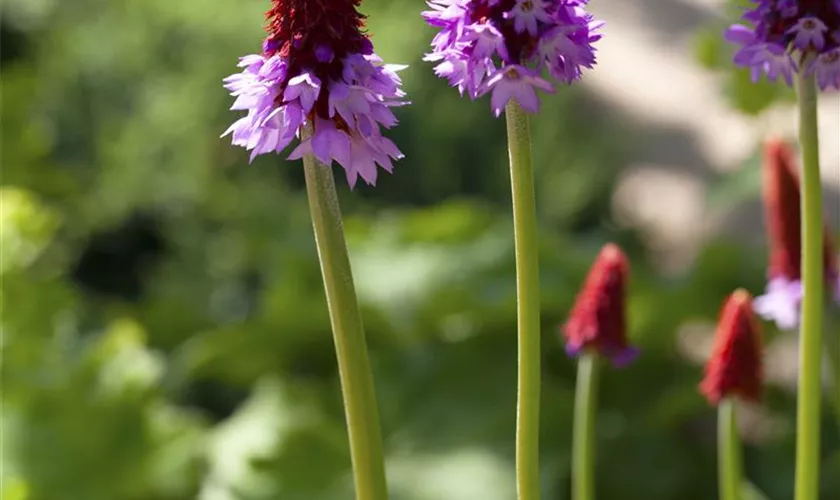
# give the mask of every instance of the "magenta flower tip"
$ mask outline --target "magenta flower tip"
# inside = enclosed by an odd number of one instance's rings
[[[429,25],[439,29],[431,44],[432,50],[423,60],[436,63],[434,70],[436,75],[446,80],[462,94],[475,99],[487,93],[491,93],[491,108],[497,117],[508,101],[514,98],[527,112],[536,113],[539,108],[538,89],[547,92],[555,90],[553,84],[539,76],[544,69],[557,82],[570,83],[579,79],[584,68],[592,68],[595,63],[594,42],[602,37],[595,32],[604,24],[596,20],[583,9],[588,0],[432,0],[427,3],[432,10],[421,13]]]

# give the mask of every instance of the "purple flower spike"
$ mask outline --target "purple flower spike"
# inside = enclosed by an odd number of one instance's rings
[[[243,70],[224,79],[224,86],[236,99],[231,109],[244,111],[248,114],[236,121],[222,136],[232,134],[232,144],[251,150],[251,162],[257,155],[283,151],[308,126],[312,126],[313,134],[299,143],[288,158],[295,160],[309,153],[328,166],[334,161],[344,168],[351,188],[360,176],[369,185],[375,184],[378,166],[389,172],[393,169],[392,160],[404,157],[394,143],[381,135],[381,129],[394,127],[398,121],[391,108],[406,104],[398,73],[404,66],[382,64],[363,30],[363,18],[356,9],[359,0],[322,0],[318,2],[303,0],[274,0],[267,14],[269,35],[262,45],[262,53],[241,57],[239,65]]]
[[[472,99],[491,93],[491,108],[496,116],[500,115],[505,105],[511,99],[515,99],[527,112],[536,113],[540,107],[536,89],[552,93],[555,85],[539,76],[544,69],[556,82],[569,83],[580,79],[583,68],[592,68],[595,63],[595,50],[592,44],[601,37],[595,32],[603,25],[583,10],[589,0],[430,0],[428,4],[431,9],[422,14],[427,23],[440,30],[431,42],[432,50],[423,60],[435,63],[435,73]]]
[[[754,80],[758,80],[763,73],[772,82],[781,76],[788,85],[792,85],[794,73],[802,72],[814,75],[820,88],[824,90],[832,87],[840,90],[840,0],[752,0],[753,8],[745,11],[741,18],[741,23],[730,26],[725,35],[725,40],[740,46],[732,61],[737,65],[750,68]]]

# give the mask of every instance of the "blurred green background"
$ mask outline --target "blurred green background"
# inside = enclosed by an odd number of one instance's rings
[[[2,499],[7,500],[328,500],[352,498],[348,452],[330,331],[298,163],[264,155],[248,166],[246,153],[218,136],[235,117],[220,80],[235,70],[236,58],[259,47],[265,1],[177,0],[5,0],[2,12],[2,201],[0,238],[2,285]],[[421,1],[367,0],[364,5],[378,51],[387,61],[412,65],[402,74],[413,105],[399,110],[401,125],[390,134],[407,155],[391,176],[381,172],[378,186],[348,190],[342,177],[339,183],[354,267],[374,368],[388,455],[388,471],[394,500],[509,500],[514,498],[515,306],[512,236],[503,120],[492,119],[486,99],[473,104],[433,77],[430,66],[419,61],[433,33],[420,20]],[[724,296],[737,286],[762,290],[766,250],[727,239],[711,239],[685,271],[663,274],[643,234],[617,222],[611,199],[621,169],[639,143],[639,126],[582,85],[546,98],[533,126],[541,230],[543,345],[542,475],[546,500],[568,499],[570,433],[575,366],[564,354],[556,333],[599,247],[609,240],[621,244],[633,261],[629,334],[644,354],[636,364],[604,375],[598,424],[598,493],[600,499],[707,500],[715,498],[715,413],[696,392],[702,366],[680,349],[680,331],[710,330]],[[752,409],[754,427],[774,429],[751,437],[746,452],[746,473],[772,499],[791,498],[795,399],[788,386],[769,384],[763,409]],[[710,198],[720,206],[756,200],[759,175],[754,158],[738,175],[716,180]],[[825,410],[823,498],[840,498],[840,438],[829,409]],[[734,107],[753,114],[784,94],[774,87],[743,87],[743,73],[732,72]],[[701,34],[697,46],[702,63],[723,68],[729,52],[711,36]],[[767,326],[768,339],[781,336]]]

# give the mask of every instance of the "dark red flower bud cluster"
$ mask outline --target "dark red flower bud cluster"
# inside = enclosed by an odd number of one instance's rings
[[[266,13],[268,36],[263,45],[263,51],[266,58],[278,53],[287,60],[286,81],[279,86],[284,89],[289,79],[306,71],[313,74],[323,82],[341,80],[346,56],[350,54],[373,54],[373,47],[364,29],[365,17],[357,9],[362,0],[272,0],[272,6]],[[320,94],[316,107],[321,117],[328,118],[328,89]]]
[[[608,244],[602,249],[593,265],[566,323],[562,328],[566,343],[566,350],[571,355],[577,355],[581,350],[590,349],[612,360],[614,364],[620,366],[628,363],[636,357],[637,350],[628,344],[626,330],[625,296],[629,270],[628,260],[616,244]]]
[[[770,250],[770,260],[768,268],[768,278],[784,277],[789,280],[799,280],[801,276],[801,204],[800,183],[794,153],[788,144],[779,139],[771,139],[766,142],[764,150],[764,198]],[[829,231],[825,230],[824,258],[827,277],[836,276],[838,271],[834,247]]]
[[[740,288],[730,295],[723,307],[715,335],[711,356],[705,367],[705,376],[699,386],[700,391],[712,405],[717,405],[721,399],[730,396],[737,396],[749,401],[760,401],[763,384],[762,361],[762,334],[753,312],[751,294]]]

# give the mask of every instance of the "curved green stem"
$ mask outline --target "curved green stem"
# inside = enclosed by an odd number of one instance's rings
[[[800,336],[798,393],[795,500],[818,500],[819,495],[821,376],[823,300],[823,287],[825,276],[823,265],[823,212],[818,149],[817,108],[817,87],[813,76],[805,76],[800,73],[797,77],[797,89],[799,109],[799,139],[802,156],[803,181],[802,208],[803,227],[802,240],[802,277],[804,294],[802,304],[802,316]]]
[[[507,126],[512,192],[517,284],[518,342],[518,386],[516,440],[516,462],[517,494],[519,500],[536,500],[540,499],[539,452],[540,385],[540,311],[538,253],[534,183],[531,155],[531,142],[528,118],[517,102],[510,100],[505,110]]]
[[[335,346],[343,396],[357,500],[387,500],[388,496],[385,473],[383,449],[372,375],[366,347],[365,337],[357,301],[344,233],[341,214],[331,168],[318,162],[312,155],[306,155],[303,160],[307,190],[315,237],[327,299]]]
[[[720,403],[718,409],[718,456],[720,500],[740,500],[742,488],[742,469],[741,446],[738,431],[735,410],[736,405],[733,398],[725,398]]]
[[[595,482],[594,478],[595,460],[595,426],[597,407],[597,393],[599,377],[599,361],[597,353],[591,352],[585,352],[579,357],[576,387],[574,418],[572,457],[572,476],[573,500],[593,500],[595,496]]]

